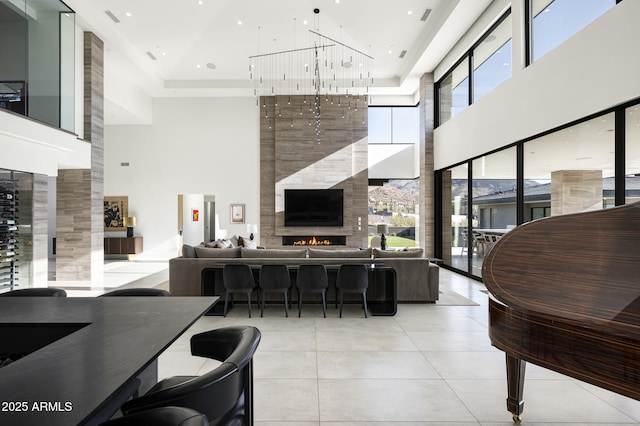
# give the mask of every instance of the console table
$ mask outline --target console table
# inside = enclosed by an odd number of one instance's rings
[[[107,255],[124,254],[129,255],[141,253],[143,250],[143,237],[139,236],[135,237],[104,237],[104,254]]]
[[[394,316],[397,311],[397,288],[396,271],[390,266],[380,263],[364,263],[369,272],[369,287],[367,293],[367,305],[372,316]],[[222,283],[221,277],[224,265],[220,264],[204,268],[201,275],[201,295],[206,296],[221,296],[225,294],[225,289],[215,283]],[[329,275],[329,288],[333,286],[335,292],[335,280],[340,264],[329,264],[325,266]],[[291,278],[292,287],[295,287],[295,280],[300,264],[287,264]],[[207,315],[222,315],[223,309],[222,303],[213,308]],[[257,280],[261,264],[249,264]]]
[[[122,392],[154,363],[157,357],[200,317],[216,303],[217,297],[137,297],[56,298],[34,297],[30,298],[0,298],[0,354],[23,352],[29,354],[0,369],[0,405],[0,425],[97,425],[102,421],[106,410]]]

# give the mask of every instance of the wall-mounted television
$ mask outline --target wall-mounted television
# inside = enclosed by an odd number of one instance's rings
[[[344,206],[344,198],[343,189],[284,189],[284,226],[343,226]]]

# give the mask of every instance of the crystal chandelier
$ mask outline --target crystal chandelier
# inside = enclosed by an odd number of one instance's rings
[[[344,108],[366,110],[370,87],[374,85],[371,73],[373,58],[369,55],[313,30],[309,30],[310,47],[257,55],[249,57],[249,77],[253,84],[253,89],[257,107],[263,109],[262,113],[269,121],[270,128],[275,119],[281,117],[281,110],[284,105],[290,105],[292,96],[301,95],[304,99],[305,108],[300,110],[300,115],[307,115],[309,125],[314,124],[318,141],[320,137],[320,121],[323,102],[340,104],[345,103]],[[273,106],[264,99],[269,96],[274,98]]]

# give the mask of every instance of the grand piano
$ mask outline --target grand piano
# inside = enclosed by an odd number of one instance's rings
[[[506,353],[507,383],[507,407],[516,425],[520,423],[523,410],[523,395],[526,361],[629,397],[640,401],[640,202],[608,209],[546,218],[527,223],[505,234],[489,251],[483,265],[483,280],[490,294],[489,307],[489,336],[492,344]]]

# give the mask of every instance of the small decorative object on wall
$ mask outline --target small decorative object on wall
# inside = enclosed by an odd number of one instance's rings
[[[192,221],[194,222],[198,222],[199,220],[199,210],[197,209],[191,209],[192,217]]]
[[[230,207],[230,211],[231,223],[236,223],[241,224],[245,223],[245,205],[243,204],[231,204]]]
[[[120,196],[116,197],[104,197],[104,232],[119,231],[125,231],[126,227],[124,223],[124,218],[128,216],[128,197],[124,196]]]

